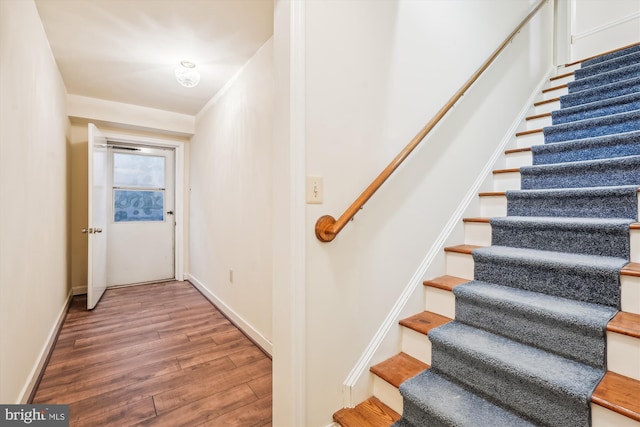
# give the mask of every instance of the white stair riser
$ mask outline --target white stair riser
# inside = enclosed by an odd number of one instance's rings
[[[519,168],[523,166],[528,166],[532,165],[532,151],[526,151],[520,152],[510,153],[505,156],[505,164],[506,168]]]
[[[621,291],[621,307],[622,311],[638,314],[640,314],[640,277],[620,275]],[[446,267],[446,274],[470,280],[473,280],[474,268],[474,264],[472,255],[453,252],[447,252],[445,257]]]
[[[472,245],[487,246],[491,246],[491,224],[484,222],[466,222],[464,225],[465,239],[464,243]],[[630,261],[635,262],[640,262],[640,230],[636,229],[630,229]]]
[[[547,87],[551,87],[566,84],[575,80],[575,76],[572,74],[568,76],[553,80],[550,80],[547,86]],[[558,74],[566,74],[568,71],[564,72]]]
[[[640,427],[640,423],[628,417],[626,417],[599,405],[592,403],[591,405],[592,427]]]
[[[499,173],[493,174],[493,183],[494,191],[520,190],[521,176],[519,171],[516,172]]]
[[[392,409],[402,415],[403,405],[403,400],[398,388],[397,388],[378,376],[372,374],[374,378],[373,383],[373,395]]]
[[[449,291],[433,287],[427,286],[425,289],[425,310],[431,312],[453,319],[455,316],[455,299],[453,293]]]
[[[615,372],[628,377],[640,380],[640,339],[633,337],[613,332],[607,331],[607,366],[608,370]]]
[[[516,148],[522,148],[531,147],[531,146],[544,144],[544,136],[542,132],[538,133],[530,134],[518,136],[516,138]]]
[[[473,222],[464,222],[464,234],[465,238],[464,243],[470,245],[487,246],[491,246],[491,226],[489,223]]]
[[[471,255],[463,254],[452,252],[447,252],[445,257],[446,261],[446,274],[448,275],[462,278],[472,280],[474,275],[474,263]]]
[[[534,107],[534,114],[540,114],[547,113],[560,109],[560,102],[558,101],[554,101],[556,102],[552,102],[539,105]]]
[[[431,365],[431,343],[427,336],[406,327],[402,327],[402,352],[403,352],[427,364]]]
[[[539,118],[526,120],[526,130],[540,129],[546,126],[551,126],[552,124],[552,120],[551,116],[546,116]]]
[[[561,96],[568,94],[568,88],[566,87],[561,87],[563,88],[558,88],[556,89],[543,92],[543,100],[547,100],[555,98],[559,98]]]
[[[640,314],[640,277],[623,275],[620,280],[621,286],[621,310],[627,312],[638,314]]]
[[[484,196],[480,198],[480,216],[485,217],[499,217],[507,215],[507,201],[506,196]]]

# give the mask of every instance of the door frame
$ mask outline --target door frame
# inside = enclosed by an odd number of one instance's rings
[[[184,201],[185,195],[185,181],[184,177],[185,169],[185,142],[167,139],[138,136],[103,131],[109,144],[119,144],[142,145],[174,149],[175,172],[174,195],[175,198],[174,219],[176,223],[174,233],[174,269],[175,279],[180,281],[185,280],[184,275],[185,253],[185,236],[186,230],[185,205]]]

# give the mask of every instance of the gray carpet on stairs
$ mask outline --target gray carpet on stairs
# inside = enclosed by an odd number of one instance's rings
[[[638,210],[638,185],[630,185],[626,186],[610,186],[579,188],[544,189],[536,190],[511,190],[506,192],[507,204],[507,216],[539,216],[562,217],[623,218],[633,218],[637,220]]]
[[[552,124],[557,125],[582,120],[616,114],[640,109],[640,92],[605,99],[583,104],[563,109],[557,110],[551,112],[552,120]]]
[[[563,298],[559,298],[540,293],[478,281],[472,281],[455,287],[453,291],[456,299],[456,321],[488,331],[559,355],[601,369],[605,369],[605,326],[615,313],[616,309],[598,304],[592,304]]]
[[[640,131],[634,131],[622,133],[560,142],[549,144],[544,144],[536,145],[531,147],[533,158],[533,165],[564,163],[574,162],[586,160],[592,160],[640,155]]]
[[[492,234],[492,245],[553,251],[623,258],[627,258],[630,251],[630,244],[629,225],[636,221],[632,219],[573,218],[537,217],[527,217],[512,216],[508,217],[498,217],[490,219]]]

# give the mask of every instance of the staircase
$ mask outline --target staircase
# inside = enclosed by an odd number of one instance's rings
[[[562,68],[549,82],[526,120],[526,129],[516,135],[516,147],[505,152],[506,168],[494,171],[494,191],[480,194],[482,217],[464,219],[465,244],[446,248],[447,275],[425,282],[425,311],[402,321],[402,352],[369,369],[373,375],[373,397],[353,408],[346,408],[334,413],[334,421],[345,427],[383,426],[406,427],[435,426],[640,426],[640,224],[638,220],[638,193],[640,186],[640,44]]]

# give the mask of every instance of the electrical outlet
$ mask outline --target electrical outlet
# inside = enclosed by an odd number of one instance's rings
[[[321,204],[323,201],[323,178],[319,176],[307,176],[306,181],[306,202],[309,204]]]

